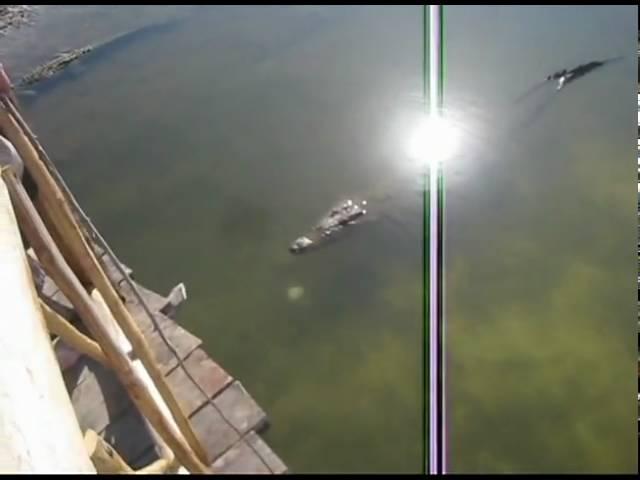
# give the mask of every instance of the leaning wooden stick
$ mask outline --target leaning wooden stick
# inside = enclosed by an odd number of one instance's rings
[[[54,239],[61,248],[63,255],[84,285],[91,284],[98,289],[117,322],[133,346],[133,352],[139,357],[168,407],[180,430],[193,450],[202,462],[207,462],[207,456],[188,419],[167,383],[163,373],[160,369],[146,340],[117,293],[91,249],[88,245],[63,193],[52,177],[39,155],[43,150],[12,103],[5,96],[1,101],[4,108],[0,108],[0,126],[23,159],[25,165],[38,187],[40,200],[39,207],[46,224]]]
[[[48,328],[50,332],[56,334],[70,346],[79,352],[88,356],[102,365],[108,367],[109,363],[103,351],[97,343],[82,333],[74,327],[68,321],[53,310],[44,302],[40,299],[40,306]]]
[[[153,397],[136,373],[130,361],[105,328],[100,312],[71,270],[57,248],[21,184],[18,183],[12,170],[4,169],[1,176],[5,181],[18,219],[24,233],[47,273],[70,301],[80,316],[86,323],[89,330],[103,350],[110,364],[129,393],[135,404],[173,451],[181,464],[193,473],[208,473],[207,467],[199,460],[181,434],[163,414]]]

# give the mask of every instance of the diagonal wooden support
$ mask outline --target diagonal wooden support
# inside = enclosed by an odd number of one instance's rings
[[[104,366],[109,366],[109,363],[100,346],[94,341],[79,331],[64,318],[50,308],[47,304],[40,300],[40,306],[48,328],[50,332],[56,334],[70,346],[79,352],[88,356]]]
[[[165,416],[137,371],[132,368],[132,363],[113,338],[111,333],[105,326],[100,310],[73,273],[57,248],[24,189],[17,181],[11,169],[3,169],[2,175],[8,190],[20,225],[24,233],[48,274],[72,303],[91,333],[103,350],[110,364],[129,393],[135,404],[173,451],[181,463],[193,473],[207,473],[208,469],[193,452],[181,433]]]
[[[134,354],[140,359],[167,405],[181,432],[202,463],[206,461],[206,453],[159,367],[145,338],[117,293],[91,249],[87,244],[80,228],[63,193],[42,160],[43,150],[11,101],[6,97],[0,97],[2,104],[0,111],[0,127],[19,153],[38,188],[39,194],[39,210],[55,243],[73,271],[84,286],[94,285],[100,293],[118,324],[132,345]]]

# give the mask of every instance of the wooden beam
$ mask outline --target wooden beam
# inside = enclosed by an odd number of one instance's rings
[[[0,180],[0,305],[2,309],[0,317],[0,350],[2,357],[0,364],[0,473],[47,473],[51,474],[72,473],[96,473],[83,446],[82,434],[61,373],[47,333],[25,254],[16,219],[5,183]]]
[[[7,97],[0,97],[0,128],[5,136],[13,145],[24,163],[25,168],[30,174],[38,188],[38,197],[36,201],[40,213],[47,226],[49,232],[60,249],[65,259],[80,280],[83,285],[90,284],[90,279],[83,275],[83,271],[79,267],[81,259],[77,257],[75,250],[71,248],[73,239],[64,238],[63,232],[72,227],[69,223],[69,216],[57,206],[63,202],[62,195],[49,180],[50,175],[45,166],[39,159],[38,153],[23,132],[18,122],[7,109],[15,108]]]
[[[17,181],[12,171],[6,168],[2,173],[18,219],[24,233],[47,273],[71,302],[91,333],[103,350],[109,362],[142,414],[146,417],[173,451],[181,463],[192,472],[205,473],[209,470],[194,453],[179,430],[175,429],[163,414],[155,400],[136,371],[132,367],[131,361],[117,344],[105,326],[102,314],[73,273],[57,248],[24,189]]]
[[[140,359],[159,391],[180,430],[191,448],[202,462],[206,462],[206,453],[193,428],[166,381],[163,373],[155,360],[152,352],[144,337],[96,258],[92,249],[88,246],[80,228],[63,193],[47,169],[39,155],[45,155],[43,150],[11,101],[5,97],[1,100],[4,108],[0,109],[0,127],[6,126],[10,132],[12,141],[21,155],[27,169],[38,186],[42,201],[40,205],[49,218],[48,227],[58,232],[57,241],[63,252],[63,257],[69,259],[72,269],[84,285],[91,284],[97,288],[120,327],[133,346],[133,351]]]
[[[50,332],[56,334],[70,346],[79,352],[88,356],[104,366],[109,366],[109,363],[100,346],[94,341],[79,331],[50,307],[40,299],[40,305],[48,328]]]

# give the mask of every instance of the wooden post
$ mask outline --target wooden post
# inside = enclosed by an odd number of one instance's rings
[[[56,334],[70,346],[79,352],[88,356],[105,367],[109,367],[109,363],[100,346],[94,341],[79,331],[66,320],[41,300],[40,307],[43,313],[47,327],[51,333]]]
[[[0,309],[0,350],[2,357],[0,364],[0,473],[96,473],[84,448],[81,431],[62,378],[42,317],[19,231],[5,183],[0,180]]]
[[[118,324],[133,346],[133,352],[139,357],[168,407],[176,423],[192,449],[203,463],[207,461],[207,456],[190,423],[170,388],[143,335],[123,303],[85,239],[62,192],[40,158],[37,150],[43,151],[11,102],[5,97],[1,100],[4,107],[0,109],[0,127],[6,128],[5,132],[22,157],[26,167],[38,186],[41,199],[40,206],[49,227],[59,233],[54,238],[62,248],[64,258],[69,259],[72,269],[85,285],[92,284],[98,289]]]
[[[207,473],[208,469],[198,458],[184,440],[181,434],[165,417],[149,391],[132,366],[131,362],[105,327],[103,318],[100,311],[84,289],[67,264],[51,238],[24,189],[16,180],[14,174],[6,168],[2,173],[22,229],[47,273],[73,305],[91,333],[103,350],[109,362],[142,414],[146,417],[171,448],[182,465],[195,473]]]

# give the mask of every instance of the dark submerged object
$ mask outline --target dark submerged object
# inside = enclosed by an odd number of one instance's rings
[[[566,85],[602,66],[608,63],[623,58],[621,57],[617,57],[615,58],[599,61],[594,61],[580,65],[570,70],[564,69],[556,72],[548,76],[546,80],[549,81],[554,80],[558,80],[557,90],[561,89]]]
[[[346,200],[333,207],[309,233],[296,239],[289,247],[290,253],[301,253],[324,243],[348,226],[354,224],[367,213],[365,207],[367,202],[362,200],[359,204],[351,200]]]
[[[34,70],[19,80],[16,87],[22,90],[53,78],[73,64],[78,63],[90,54],[95,57],[102,53],[112,52],[118,48],[125,47],[134,41],[139,40],[150,34],[156,34],[166,32],[178,26],[182,18],[173,18],[162,22],[149,24],[126,31],[112,36],[100,42],[69,50],[58,53],[53,59],[39,66]]]

